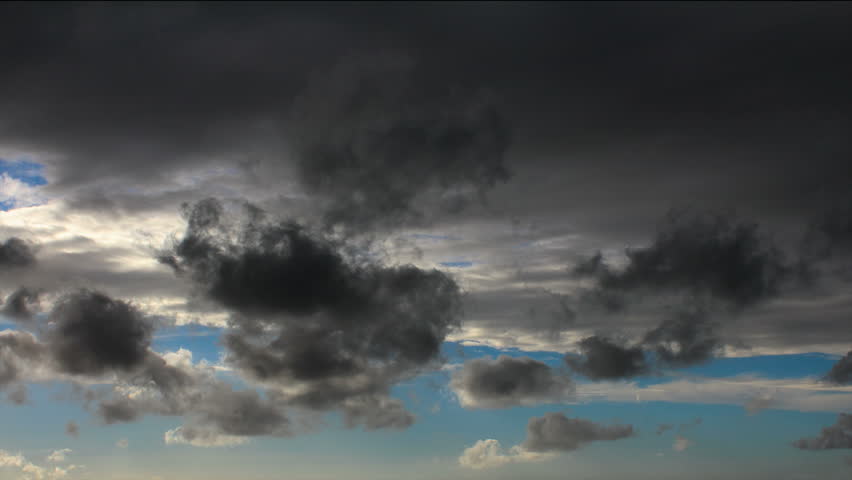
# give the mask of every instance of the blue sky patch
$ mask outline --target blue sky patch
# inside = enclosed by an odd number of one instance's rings
[[[43,175],[43,165],[38,163],[27,160],[17,160],[11,161],[0,158],[0,174],[5,174],[12,178],[16,179],[30,186],[39,186],[47,184],[47,180]]]
[[[451,268],[467,268],[473,266],[473,262],[469,261],[449,261],[445,262],[439,262],[440,266]]]

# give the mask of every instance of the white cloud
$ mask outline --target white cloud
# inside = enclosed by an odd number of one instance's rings
[[[4,450],[0,450],[0,473],[5,468],[14,468],[20,471],[21,475],[20,479],[33,480],[53,480],[65,478],[69,472],[80,467],[76,465],[71,465],[65,468],[56,467],[49,469],[34,464],[30,462],[20,453],[14,454]],[[7,478],[1,474],[3,478]]]
[[[672,449],[678,452],[682,452],[692,446],[692,441],[684,437],[676,436]]]
[[[125,449],[129,447],[129,443],[128,439],[124,438],[122,438],[117,441],[115,445],[116,447]]]
[[[0,173],[0,203],[8,204],[12,208],[21,208],[35,206],[47,202],[47,198],[43,193],[41,187],[30,185],[5,173]]]
[[[56,463],[65,462],[67,454],[73,453],[71,449],[66,448],[64,449],[56,450],[51,453],[46,459],[48,462],[52,462]]]
[[[553,457],[553,454],[531,452],[524,449],[520,445],[511,447],[508,451],[504,451],[499,441],[494,439],[478,440],[474,445],[466,449],[458,459],[460,466],[471,469],[486,469],[499,467],[511,463],[518,463],[539,461],[546,460]]]
[[[240,445],[244,444],[248,442],[248,438],[239,436],[225,435],[217,432],[195,429],[191,429],[184,427],[178,427],[174,429],[166,431],[164,435],[164,442],[168,445],[177,445],[181,444],[207,448],[214,447],[224,447]]]

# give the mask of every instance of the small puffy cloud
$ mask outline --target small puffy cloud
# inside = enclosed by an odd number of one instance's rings
[[[673,445],[672,449],[678,452],[682,452],[689,448],[693,443],[692,441],[684,437],[680,436],[676,436]]]
[[[531,462],[545,460],[551,457],[551,455],[528,451],[519,446],[513,446],[506,452],[502,447],[499,441],[494,439],[486,439],[478,441],[472,446],[464,450],[463,454],[458,459],[460,467],[479,470],[499,467],[511,463]]]
[[[116,447],[120,448],[125,449],[129,447],[129,443],[128,439],[124,438],[120,438],[115,444]]]
[[[527,450],[537,452],[562,451],[570,451],[578,449],[588,443],[599,441],[611,441],[629,437],[634,435],[634,428],[630,425],[622,425],[618,424],[609,426],[601,425],[588,420],[577,418],[569,418],[561,413],[548,413],[541,417],[534,417],[530,419],[527,428],[527,437],[522,446]]]
[[[552,458],[560,452],[566,452],[578,449],[590,442],[612,440],[633,436],[633,427],[629,425],[618,425],[606,426],[582,419],[570,419],[559,413],[548,413],[541,417],[534,417],[529,420],[527,427],[527,439],[521,444],[504,450],[497,439],[480,440],[465,450],[459,458],[459,463],[463,468],[478,469],[486,469],[498,467],[513,463],[540,461]]]
[[[66,435],[73,437],[78,437],[80,429],[77,423],[73,421],[69,421],[66,425],[65,427],[65,431]]]
[[[506,408],[514,406],[532,405],[561,402],[569,399],[573,392],[573,384],[567,375],[556,371],[546,364],[528,357],[517,358],[506,356],[501,356],[494,360],[487,358],[474,359],[465,363],[463,367],[454,373],[450,385],[464,408]]]
[[[244,444],[248,441],[248,437],[223,434],[211,429],[182,426],[166,431],[164,435],[164,442],[168,445],[189,445],[197,447],[226,447],[240,445]]]
[[[49,317],[54,326],[49,335],[50,350],[57,364],[62,371],[73,374],[97,375],[109,370],[130,370],[141,365],[147,357],[153,327],[135,307],[124,301],[111,298],[101,293],[87,290],[81,290],[64,296],[56,303]]]
[[[646,362],[644,350],[638,346],[626,346],[610,339],[598,336],[591,336],[579,341],[579,347],[582,353],[582,358],[575,358],[567,355],[564,360],[574,370],[592,380],[602,380],[628,378],[637,376],[647,373],[649,368]]]
[[[65,468],[55,467],[50,469],[34,464],[27,460],[21,453],[13,454],[4,450],[0,450],[0,474],[5,469],[17,469],[21,474],[20,478],[27,480],[56,480],[66,477],[70,471],[79,467],[74,464]]]
[[[64,448],[66,449],[55,450],[45,458],[49,462],[59,463],[65,461],[68,454],[72,453],[72,449]]]

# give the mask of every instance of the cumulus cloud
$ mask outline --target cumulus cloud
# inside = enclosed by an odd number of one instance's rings
[[[41,292],[37,290],[25,287],[20,287],[8,296],[5,301],[3,307],[0,311],[5,316],[10,317],[18,321],[30,321],[38,310]]]
[[[72,453],[72,449],[64,448],[66,449],[55,450],[49,454],[45,459],[49,462],[60,463],[65,461],[68,454]]]
[[[847,449],[852,448],[852,414],[841,413],[834,425],[823,428],[819,436],[807,438],[802,438],[792,443],[794,447],[805,450]]]
[[[534,417],[530,419],[527,428],[527,437],[521,446],[527,450],[535,452],[572,451],[580,448],[589,443],[599,441],[611,441],[626,438],[634,435],[633,426],[616,424],[611,426],[601,425],[588,420],[577,418],[569,418],[561,413],[548,413],[541,417]]]
[[[228,435],[223,434],[211,429],[182,426],[171,430],[166,431],[164,435],[164,442],[168,445],[179,445],[181,444],[207,448],[212,447],[226,447],[240,445],[244,444],[248,441],[248,437]]]
[[[693,443],[692,441],[684,437],[678,435],[675,438],[672,449],[678,452],[682,452],[691,447]]]
[[[31,245],[18,237],[11,237],[0,244],[0,268],[5,269],[28,267],[34,265],[36,262],[35,254]]]
[[[718,326],[703,309],[690,309],[682,308],[663,321],[656,327],[650,330],[637,342],[633,344],[598,335],[587,337],[578,342],[580,355],[567,354],[564,359],[572,369],[592,380],[604,380],[625,379],[649,374],[662,367],[685,367],[703,363],[711,359],[721,351],[723,345],[718,333]]]
[[[122,439],[117,440],[115,444],[115,446],[119,448],[126,449],[129,447],[129,443],[128,439],[124,438],[120,438]]]
[[[556,371],[546,364],[528,357],[517,358],[506,356],[501,356],[496,359],[482,358],[466,361],[462,368],[454,372],[450,384],[463,407],[470,408],[506,408],[516,406],[527,406],[545,403],[556,403],[569,400],[573,392],[573,384],[567,375]]]
[[[847,384],[852,383],[852,350],[835,363],[825,377],[827,381],[837,384]]]
[[[690,311],[684,310],[679,311],[671,318],[665,320],[657,327],[646,334],[643,340],[643,345],[653,351],[660,362],[667,366],[678,367],[684,367],[698,364],[708,361],[721,350],[722,345],[717,332],[717,326],[710,320],[705,312],[699,309]]]
[[[391,385],[437,363],[441,344],[451,330],[458,326],[461,300],[459,287],[449,276],[436,270],[424,270],[411,266],[385,266],[360,254],[350,255],[352,246],[293,222],[270,223],[257,207],[248,206],[242,226],[226,227],[221,203],[211,199],[186,208],[187,230],[183,238],[160,256],[162,262],[192,281],[204,296],[231,310],[230,328],[223,336],[227,362],[257,382],[280,390],[292,405],[322,410],[340,408],[349,423],[361,423],[369,428],[382,425],[401,426],[411,422],[398,403],[386,398]],[[236,240],[226,233],[236,229]],[[369,407],[382,410],[368,414]]]
[[[403,55],[385,55],[351,57],[316,79],[299,99],[292,115],[298,131],[294,137],[299,157],[298,175],[309,191],[326,199],[325,214],[327,222],[360,230],[380,226],[395,226],[421,221],[426,214],[422,203],[430,203],[431,209],[454,212],[480,197],[489,189],[510,177],[502,159],[509,144],[509,128],[494,105],[478,92],[444,91],[422,81],[411,59]]]
[[[532,452],[528,451],[519,446],[513,446],[506,452],[502,447],[499,441],[494,439],[487,439],[483,440],[479,440],[472,446],[464,450],[458,461],[461,467],[478,470],[500,467],[510,463],[518,463],[548,460],[552,456],[546,453]]]
[[[662,295],[676,293],[706,297],[736,308],[747,307],[776,296],[791,272],[780,249],[759,231],[757,225],[741,222],[723,215],[700,214],[689,211],[670,213],[649,246],[626,249],[627,263],[622,269],[616,270],[603,265],[598,255],[576,266],[581,273],[595,273],[598,293],[606,294],[604,298],[631,293]]]
[[[78,468],[75,464],[66,468],[54,467],[51,469],[37,465],[29,461],[21,453],[13,454],[4,450],[0,450],[0,469],[7,468],[12,468],[17,470],[21,474],[21,478],[27,479],[44,480],[54,480],[66,477],[69,471]]]
[[[50,314],[50,321],[53,326],[47,337],[51,353],[60,370],[73,374],[97,375],[109,370],[129,371],[143,363],[148,354],[153,327],[134,306],[121,300],[113,299],[99,292],[81,290],[65,296],[57,302]]]
[[[593,380],[617,379],[634,377],[650,372],[645,355],[645,351],[639,346],[625,346],[613,340],[598,335],[585,338],[578,343],[582,355],[579,359],[566,354],[565,361],[573,370]]]
[[[631,425],[601,425],[585,419],[567,417],[561,413],[548,413],[541,417],[533,417],[528,422],[526,439],[522,444],[514,446],[506,450],[502,448],[500,442],[494,439],[479,440],[472,446],[466,449],[459,458],[459,463],[462,467],[474,469],[486,469],[498,467],[513,463],[540,461],[552,458],[558,453],[576,450],[591,442],[616,440],[633,436],[634,431]]]
[[[0,390],[16,382],[29,380],[21,374],[33,366],[43,364],[47,353],[45,346],[38,341],[35,336],[27,332],[4,330],[0,332]]]

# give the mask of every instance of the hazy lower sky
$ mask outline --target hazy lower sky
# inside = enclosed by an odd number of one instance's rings
[[[852,277],[852,8],[846,3],[133,3],[32,3],[0,5],[0,480],[387,479],[848,479],[852,473]]]

